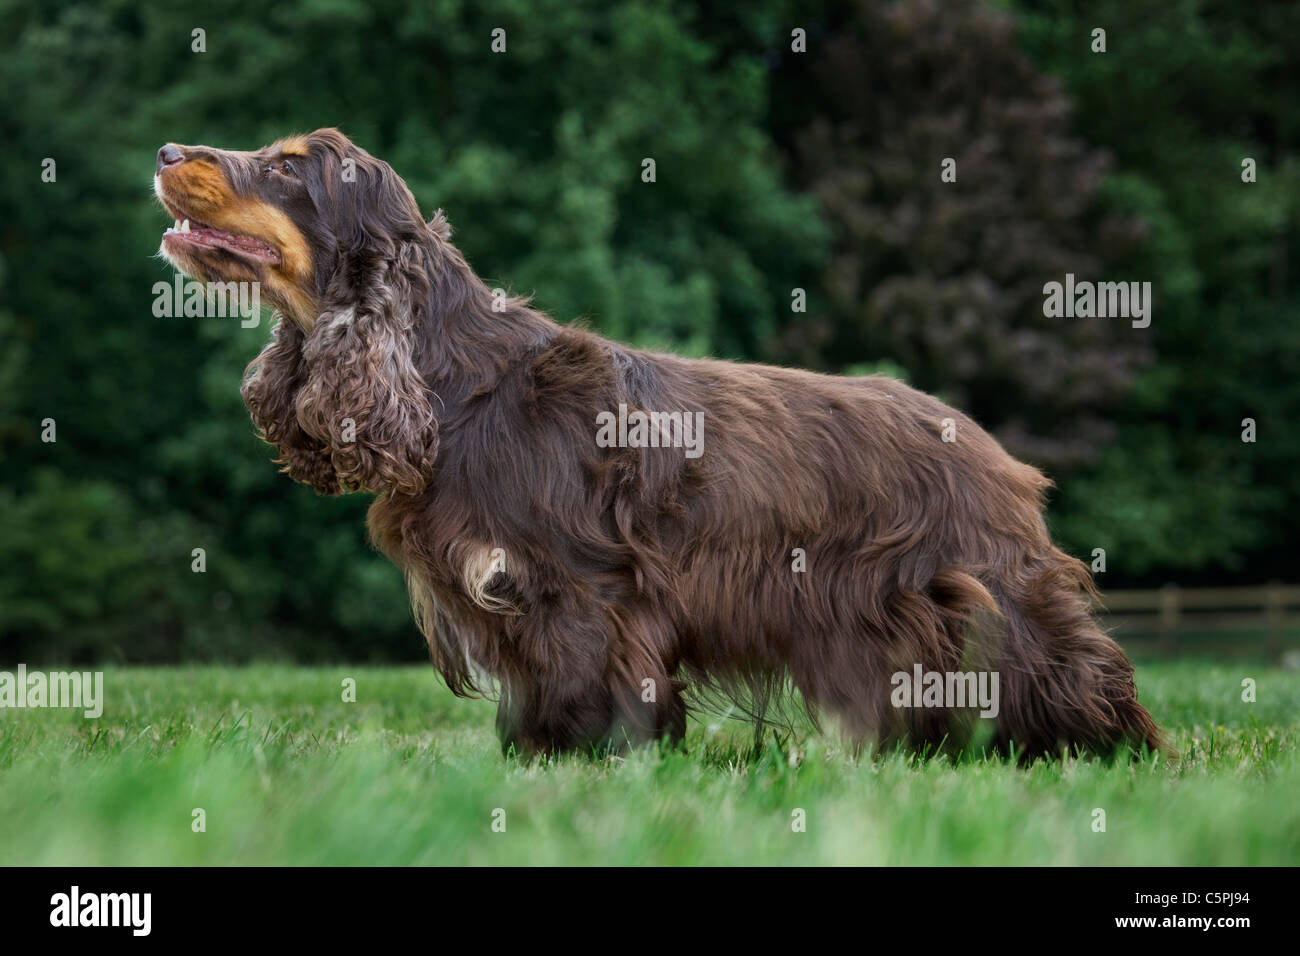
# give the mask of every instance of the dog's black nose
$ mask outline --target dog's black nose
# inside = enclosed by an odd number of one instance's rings
[[[176,146],[172,144],[167,144],[159,149],[157,156],[157,171],[161,171],[165,167],[181,162],[184,158],[182,151]]]

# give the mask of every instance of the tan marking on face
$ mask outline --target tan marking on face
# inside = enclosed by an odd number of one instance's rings
[[[236,198],[232,204],[218,213],[215,221],[203,218],[208,224],[234,233],[255,236],[270,242],[280,251],[281,262],[267,270],[274,293],[278,292],[295,319],[307,329],[314,323],[320,310],[312,295],[313,268],[310,248],[304,236],[288,216],[270,204],[252,198]]]
[[[264,282],[272,299],[292,318],[306,329],[312,328],[321,308],[310,291],[313,285],[313,266],[309,244],[301,232],[288,216],[276,207],[255,198],[238,196],[230,187],[219,166],[197,158],[164,173],[163,192],[192,217],[210,226],[232,233],[257,237],[274,245],[280,251],[281,263],[263,269]]]
[[[307,136],[295,135],[280,141],[275,145],[283,156],[298,156],[300,157],[308,155],[309,147],[309,142]]]
[[[161,174],[164,192],[184,199],[185,211],[212,225],[216,225],[209,217],[223,208],[232,204],[235,197],[220,169],[216,165],[204,160],[191,160],[177,166],[164,169]]]

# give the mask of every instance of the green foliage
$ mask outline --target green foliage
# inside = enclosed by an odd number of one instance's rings
[[[251,149],[285,134],[334,124],[396,166],[428,213],[444,207],[470,260],[489,283],[536,295],[539,306],[637,345],[860,372],[879,368],[965,407],[1017,449],[1050,466],[1060,488],[1051,521],[1075,553],[1108,548],[1107,584],[1295,577],[1300,470],[1290,429],[1300,416],[1300,161],[1296,160],[1300,7],[1274,0],[1237,7],[1203,1],[1079,4],[1057,0],[940,4],[932,0],[764,0],[741,7],[709,0],[309,1],[289,7],[238,0],[213,6],[0,0],[0,507],[0,659],[258,657],[379,660],[422,656],[399,573],[365,543],[365,496],[326,500],[278,475],[238,399],[239,376],[268,334],[225,319],[155,319],[152,286],[172,273],[154,254],[166,219],[149,194],[155,151],[165,140]],[[1156,315],[1146,334],[1106,320],[1044,323],[1039,289],[1068,270],[1153,283]],[[940,185],[938,158],[958,158],[958,183]],[[1090,30],[1108,28],[1108,53],[1089,53]],[[807,29],[809,53],[790,51],[791,27]],[[1258,183],[1240,182],[1242,157],[1258,160]],[[1259,442],[1241,443],[1241,419],[1257,420]],[[807,290],[808,312],[791,312],[791,289]],[[507,30],[507,54],[490,51],[494,28]],[[205,548],[207,571],[191,571],[191,550]],[[57,442],[41,441],[43,420],[57,422]],[[44,159],[57,161],[57,181],[41,181]],[[656,182],[642,182],[643,159],[656,160]],[[194,29],[205,29],[206,53],[191,51]]]
[[[1014,20],[980,0],[917,0],[907,3],[853,0],[837,6],[835,19],[815,41],[815,52],[799,58],[780,94],[807,107],[788,106],[776,131],[785,145],[795,180],[817,196],[836,233],[834,252],[820,284],[826,298],[823,341],[793,327],[790,358],[836,367],[887,356],[907,370],[914,385],[943,395],[993,431],[1012,453],[1057,470],[1094,460],[1115,435],[1109,420],[1150,351],[1122,319],[1066,320],[1044,315],[1043,284],[1073,275],[1096,280],[1105,262],[1134,246],[1139,224],[1119,215],[1103,215],[1098,194],[1108,157],[1079,138],[1069,126],[1070,105],[1057,84],[1032,65],[1018,47]]]
[[[149,193],[156,149],[166,141],[253,148],[292,132],[334,124],[396,167],[428,213],[444,207],[468,258],[488,280],[527,293],[563,321],[579,318],[626,341],[689,352],[754,357],[804,271],[824,253],[825,231],[810,200],[786,189],[763,126],[769,80],[755,55],[735,55],[699,37],[689,5],[670,2],[310,2],[289,7],[244,1],[203,8],[106,2],[47,5],[2,0],[0,9],[0,86],[11,92],[0,125],[6,145],[0,160],[1,255],[8,281],[0,285],[0,456],[17,523],[0,546],[13,605],[0,610],[0,644],[6,656],[81,652],[136,660],[196,653],[223,656],[278,652],[313,658],[417,657],[423,654],[399,573],[365,544],[364,499],[322,500],[278,474],[252,431],[237,392],[242,369],[268,335],[221,319],[159,319],[152,316],[153,284],[171,273],[154,255],[165,221]],[[193,547],[209,549],[206,575],[189,570]],[[40,442],[39,421],[56,419],[58,442]],[[39,181],[44,157],[57,160],[57,182]],[[489,48],[495,27],[507,30],[507,54]],[[193,29],[205,29],[206,53],[191,52]],[[642,159],[656,160],[656,182],[642,182]],[[146,544],[138,527],[146,521],[162,540]]]
[[[1300,571],[1294,548],[1300,480],[1294,431],[1300,406],[1300,164],[1293,155],[1300,136],[1299,6],[1280,0],[1240,5],[1191,0],[1170,4],[1139,4],[1110,0],[1083,6],[1063,0],[1017,0],[1023,46],[1043,67],[1061,76],[1076,106],[1076,125],[1084,137],[1114,153],[1116,171],[1103,189],[1110,208],[1145,222],[1147,240],[1123,262],[1125,275],[1152,281],[1157,297],[1150,338],[1157,357],[1114,417],[1119,435],[1094,468],[1063,481],[1056,522],[1068,544],[1082,553],[1106,546],[1112,570],[1153,581],[1175,574],[1185,581],[1294,579]],[[1090,53],[1091,30],[1101,25],[1107,29],[1107,53]],[[1257,421],[1257,442],[1242,443],[1242,419]],[[1242,182],[1242,159],[1257,162],[1257,183]]]

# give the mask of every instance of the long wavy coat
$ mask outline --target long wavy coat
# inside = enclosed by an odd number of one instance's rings
[[[373,540],[404,572],[434,663],[457,694],[499,687],[502,745],[526,753],[614,746],[662,737],[682,738],[691,688],[721,689],[757,715],[789,684],[815,714],[829,713],[854,740],[956,746],[973,739],[1028,755],[1162,745],[1157,727],[1137,701],[1130,662],[1090,615],[1088,570],[1052,544],[1042,518],[1045,476],[1012,458],[972,420],[934,399],[886,377],[836,378],[805,371],[649,354],[555,322],[518,299],[493,296],[453,246],[442,214],[426,223],[405,184],[390,168],[331,129],[248,153],[168,144],[159,153],[156,190],[179,225],[164,238],[163,251],[180,269],[201,280],[256,281],[282,313],[271,342],[250,366],[242,391],[253,420],[291,477],[329,495],[360,490],[376,495],[368,519]],[[998,675],[996,717],[945,697],[899,701],[899,675],[972,673]]]

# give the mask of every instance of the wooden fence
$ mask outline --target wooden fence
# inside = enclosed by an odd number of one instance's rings
[[[1274,583],[1262,586],[1226,588],[1181,588],[1173,584],[1157,589],[1104,592],[1100,612],[1105,623],[1115,638],[1125,644],[1140,645],[1153,643],[1160,654],[1174,657],[1188,634],[1239,640],[1245,635],[1263,639],[1263,651],[1275,660],[1280,658],[1286,646],[1290,630],[1300,627],[1300,586]]]

